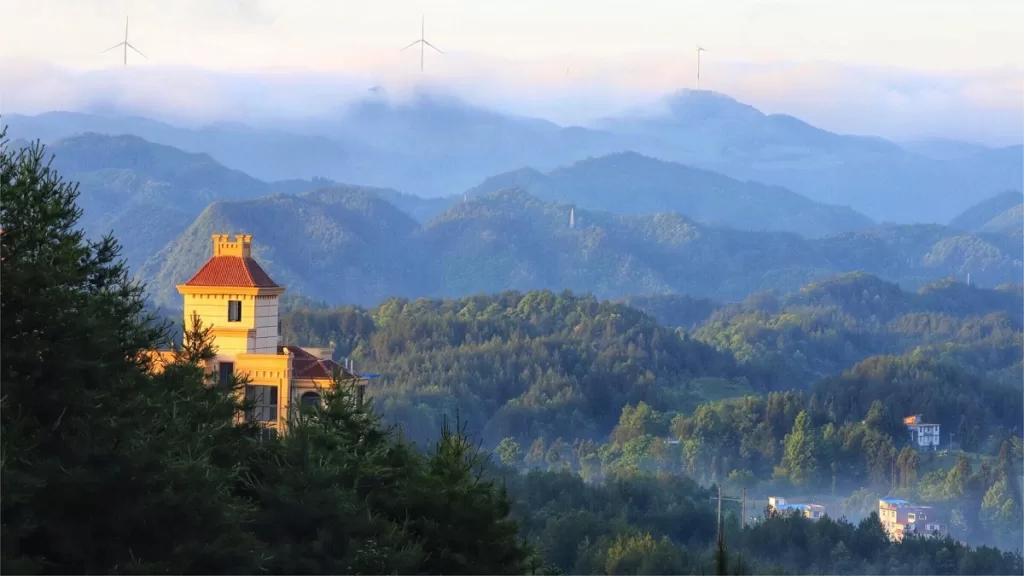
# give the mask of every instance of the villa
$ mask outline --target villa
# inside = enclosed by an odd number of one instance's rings
[[[279,299],[286,290],[269,276],[251,254],[251,235],[236,235],[233,241],[225,234],[217,234],[213,237],[213,255],[190,280],[176,287],[184,299],[184,315],[187,327],[193,313],[197,314],[204,327],[210,327],[217,355],[205,366],[221,382],[231,375],[247,377],[244,395],[253,405],[246,416],[279,433],[285,433],[290,407],[305,404],[317,404],[321,401],[320,390],[333,384],[335,376],[356,387],[360,402],[367,382],[377,374],[357,374],[350,367],[331,360],[332,349],[306,348],[282,344]],[[164,362],[173,359],[173,351],[157,351],[153,369],[160,371]]]

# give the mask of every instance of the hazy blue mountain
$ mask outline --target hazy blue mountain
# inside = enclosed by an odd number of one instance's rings
[[[947,160],[964,158],[989,151],[993,148],[978,143],[938,138],[932,138],[905,142],[900,144],[903,148],[920,155],[939,160]]]
[[[87,133],[57,141],[47,147],[47,153],[54,155],[53,165],[65,179],[79,183],[79,205],[84,212],[79,224],[91,237],[113,232],[122,242],[123,255],[132,267],[136,267],[175,237],[210,203],[221,198],[245,198],[263,196],[272,192],[267,184],[238,171],[227,169],[205,154],[187,153],[172,147],[150,143],[136,136],[109,136]]]
[[[992,219],[982,227],[979,231],[985,233],[1008,234],[1015,234],[1019,237],[1024,226],[1024,204],[1018,204],[1001,213]]]
[[[406,103],[375,99],[357,102],[331,117],[290,124],[289,131],[249,127],[234,123],[222,123],[196,128],[181,128],[142,118],[57,112],[33,116],[10,116],[11,137],[40,138],[45,142],[85,132],[109,134],[134,134],[154,142],[174,146],[186,151],[205,152],[228,167],[239,169],[263,180],[307,179],[314,177],[393,188],[425,197],[445,196],[467,188],[489,175],[527,165],[548,169],[591,155],[620,150],[616,137],[580,128],[564,128],[544,120],[512,116],[476,107],[452,98],[423,94]]]
[[[750,180],[784,187],[815,201],[849,207],[877,221],[914,222],[945,222],[971,205],[1001,190],[1018,186],[1024,175],[1024,158],[1019,146],[937,159],[880,138],[840,135],[819,129],[789,115],[768,115],[724,95],[703,91],[682,91],[657,104],[599,122],[595,128],[563,127],[546,121],[503,114],[443,96],[424,94],[402,102],[378,98],[358,102],[331,115],[274,129],[222,124],[187,129],[139,118],[60,113],[9,117],[12,138],[41,138],[45,141],[89,131],[113,135],[129,133],[190,152],[205,152],[220,163],[264,180],[305,180],[314,176],[400,190],[408,194],[431,197],[456,195],[490,176],[529,166],[544,172],[585,158],[627,151],[715,171],[743,181]]]
[[[158,303],[173,305],[177,298],[173,285],[187,279],[209,256],[211,233],[253,233],[260,257],[274,277],[297,292],[323,301],[371,304],[389,297],[448,296],[538,288],[569,289],[611,299],[639,294],[676,293],[738,301],[753,293],[773,289],[788,293],[809,282],[839,273],[862,270],[912,288],[944,277],[972,274],[975,284],[994,285],[1018,280],[1022,269],[1021,246],[1000,245],[982,237],[937,225],[887,226],[811,240],[792,233],[744,231],[705,225],[674,212],[643,215],[622,215],[577,208],[577,228],[567,227],[568,205],[546,202],[519,190],[504,190],[458,203],[423,226],[376,194],[365,190],[331,189],[303,194],[217,203],[208,208],[183,234],[148,262],[139,275],[150,282]]]
[[[387,159],[387,154],[372,149],[368,144],[348,145],[335,138],[293,133],[275,129],[255,128],[235,123],[222,123],[196,128],[179,127],[139,117],[61,112],[52,112],[35,116],[12,115],[8,117],[9,136],[40,140],[46,143],[89,132],[107,135],[135,135],[151,142],[175,147],[187,152],[204,153],[230,168],[241,170],[254,177],[270,181],[327,177],[340,180],[374,183],[374,177],[387,167],[401,165],[400,159]]]
[[[1012,219],[1012,212],[1014,208],[1024,203],[1024,193],[1017,190],[1008,190],[980,202],[969,208],[955,218],[950,221],[949,225],[954,228],[975,232],[981,231],[993,220],[1008,215],[1003,220]],[[1018,221],[1017,225],[1023,224]]]
[[[512,187],[522,189],[543,200],[626,215],[678,212],[700,222],[717,223],[740,229],[796,232],[811,237],[867,228],[874,224],[870,219],[848,208],[818,203],[780,187],[740,181],[718,174],[627,152],[592,158],[543,174],[533,169],[524,169],[491,177],[467,193],[472,196]]]
[[[317,182],[295,180],[268,184],[239,171],[227,168],[206,154],[185,152],[174,147],[152,143],[132,135],[113,136],[87,133],[81,135],[60,139],[47,147],[46,153],[53,156],[53,165],[67,181],[79,182],[79,205],[84,212],[80,224],[89,235],[96,236],[112,232],[121,240],[125,258],[135,269],[184,230],[207,206],[218,200],[263,197],[273,192],[296,193],[318,186]]]
[[[819,129],[789,115],[766,115],[725,95],[704,91],[683,91],[666,98],[660,104],[604,120],[599,126],[609,131],[633,136],[633,150],[714,170],[730,176],[783,186],[817,201],[848,206],[876,220],[902,222],[945,222],[977,201],[1001,189],[1018,186],[1024,174],[1024,157],[1020,147],[986,150],[950,161],[923,156],[880,138],[839,135]]]

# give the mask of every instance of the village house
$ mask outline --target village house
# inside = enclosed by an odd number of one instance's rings
[[[924,423],[921,414],[906,416],[903,420],[908,429],[910,436],[911,444],[920,451],[937,450],[940,443],[940,424]]]
[[[884,498],[879,501],[879,517],[890,539],[897,542],[903,539],[906,535],[915,534],[925,536],[944,537],[948,532],[946,524],[938,520],[932,507],[912,504],[904,500],[895,498]]]
[[[236,235],[232,241],[227,234],[215,234],[213,238],[213,255],[188,281],[176,287],[184,300],[184,319],[188,327],[193,313],[197,314],[204,327],[210,326],[216,355],[205,367],[221,382],[233,375],[248,378],[244,393],[252,407],[245,416],[276,432],[284,433],[293,407],[305,404],[319,404],[321,390],[332,385],[335,377],[355,387],[360,401],[367,381],[377,374],[358,374],[350,367],[331,360],[333,350],[325,348],[305,348],[281,343],[279,300],[286,289],[273,281],[251,254],[252,235]],[[154,369],[160,371],[166,362],[173,360],[173,351],[156,351]]]
[[[782,514],[787,514],[796,512],[805,517],[813,520],[817,520],[825,516],[825,508],[823,505],[810,503],[789,503],[785,498],[779,497],[769,497],[769,508]]]

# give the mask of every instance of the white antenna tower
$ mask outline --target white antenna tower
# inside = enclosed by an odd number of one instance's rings
[[[123,63],[124,67],[127,67],[127,50],[130,48],[144,58],[149,59],[143,53],[131,44],[128,42],[128,18],[126,15],[125,35],[123,41],[101,52],[101,54],[105,53],[123,46]]]
[[[574,208],[571,208],[570,211],[569,228],[574,230],[575,226],[575,217]]]
[[[402,51],[406,50],[418,44],[420,45],[421,56],[420,61],[420,67],[422,73],[424,69],[424,55],[426,45],[443,55],[445,53],[425,39],[425,15],[421,19],[421,38],[411,43],[402,49]]]
[[[697,54],[697,64],[696,85],[696,89],[700,91],[700,72],[701,52],[708,51],[698,45],[696,50]]]

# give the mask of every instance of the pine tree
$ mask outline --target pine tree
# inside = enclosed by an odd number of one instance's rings
[[[784,442],[785,446],[783,461],[783,465],[791,481],[798,486],[806,486],[816,481],[819,475],[818,456],[818,443],[816,437],[816,432],[811,426],[810,417],[806,411],[801,411],[798,415],[790,433],[786,435]]]
[[[44,149],[39,145],[12,151],[0,135],[0,227],[4,232],[0,251],[0,322],[3,338],[0,361],[3,386],[2,435],[2,570],[7,573],[195,572],[258,571],[261,558],[258,543],[244,531],[249,508],[229,495],[237,470],[213,464],[223,434],[235,434],[229,417],[237,408],[232,399],[209,390],[195,373],[173,368],[153,378],[145,352],[165,339],[166,329],[145,312],[142,286],[131,281],[113,237],[88,241],[78,227],[77,187],[63,181],[44,160]]]

